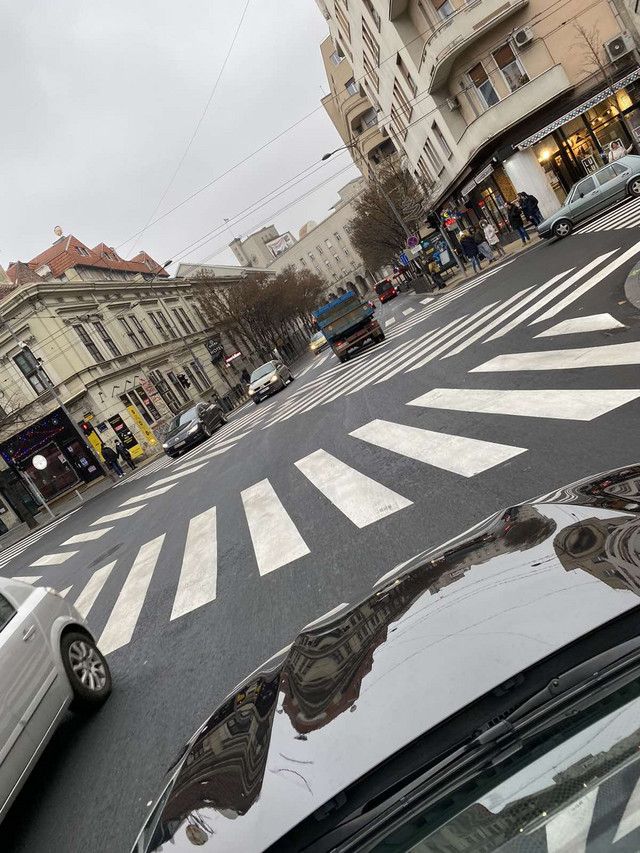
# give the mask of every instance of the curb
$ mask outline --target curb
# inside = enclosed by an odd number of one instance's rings
[[[640,309],[640,262],[637,262],[632,269],[626,279],[624,285],[624,292],[627,299],[635,308]]]

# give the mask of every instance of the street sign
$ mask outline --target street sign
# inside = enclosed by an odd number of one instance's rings
[[[407,255],[404,252],[399,255],[399,259],[403,266],[409,266],[409,259]]]
[[[407,238],[406,242],[407,248],[412,249],[416,247],[419,243],[419,239],[416,235],[412,235]]]
[[[37,470],[42,470],[46,469],[48,463],[46,458],[42,455],[38,454],[32,458],[32,462],[34,466]]]
[[[423,246],[419,245],[411,249],[411,253],[413,257],[414,256],[418,254],[422,251],[422,247]]]
[[[241,351],[236,351],[230,355],[225,357],[225,363],[228,365],[233,361],[242,356],[242,355]]]

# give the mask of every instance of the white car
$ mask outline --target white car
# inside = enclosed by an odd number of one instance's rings
[[[0,822],[6,814],[12,802],[68,709],[84,714],[90,714],[105,702],[111,691],[111,677],[108,665],[80,614],[53,590],[5,578],[0,578]]]

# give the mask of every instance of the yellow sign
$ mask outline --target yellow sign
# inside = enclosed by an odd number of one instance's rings
[[[101,451],[102,447],[102,443],[95,431],[85,436],[96,452],[99,458],[104,461]]]
[[[157,444],[157,439],[138,411],[133,405],[131,405],[126,407],[133,420],[150,445],[152,446]]]

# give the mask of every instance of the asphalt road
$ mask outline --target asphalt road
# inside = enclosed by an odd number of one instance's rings
[[[640,313],[624,300],[623,279],[640,255],[640,235],[636,227],[577,234],[562,242],[541,245],[444,296],[403,294],[377,311],[388,340],[341,366],[327,353],[296,364],[296,381],[268,402],[243,408],[217,435],[182,460],[155,463],[88,504],[6,563],[0,553],[0,572],[57,588],[88,611],[88,621],[109,653],[115,684],[111,700],[91,722],[81,722],[70,716],[55,737],[2,827],[2,850],[36,853],[129,851],[152,799],[159,794],[163,773],[181,745],[243,676],[288,643],[301,627],[343,602],[354,602],[394,565],[457,534],[497,509],[549,491],[589,474],[638,461]],[[136,508],[131,514],[109,520],[108,516]],[[614,224],[625,224],[624,210]]]

